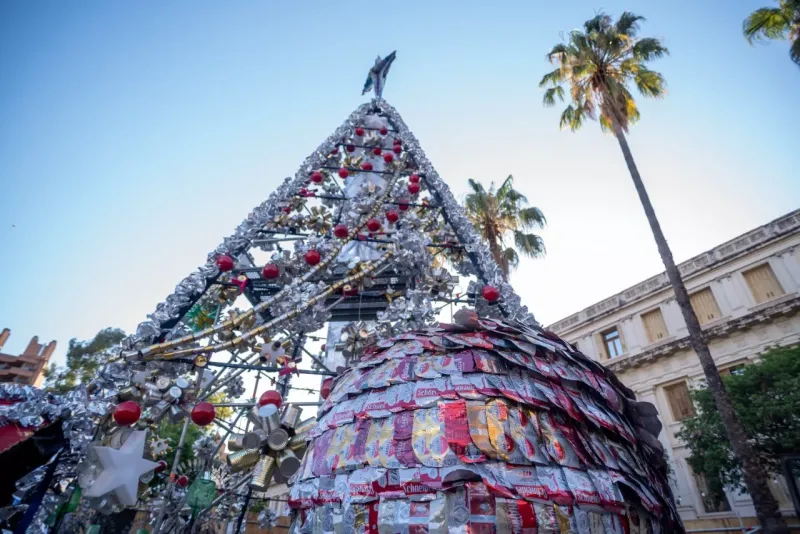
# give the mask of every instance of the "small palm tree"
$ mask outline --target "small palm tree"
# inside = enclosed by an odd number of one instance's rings
[[[472,179],[467,180],[472,191],[467,194],[464,200],[467,216],[489,247],[491,253],[507,279],[512,268],[516,268],[519,263],[518,250],[526,256],[533,258],[542,257],[546,252],[542,238],[532,233],[526,233],[525,230],[540,229],[546,225],[546,220],[540,209],[535,207],[527,207],[527,198],[513,188],[513,176],[509,175],[499,188],[495,191],[495,186],[493,181],[488,191],[478,182]],[[513,237],[515,247],[506,247],[506,239]]]
[[[570,32],[566,43],[556,44],[547,57],[557,68],[543,77],[539,86],[548,87],[543,98],[545,106],[554,106],[557,99],[564,100],[565,88],[569,90],[570,102],[561,115],[560,125],[574,131],[580,128],[587,118],[598,118],[603,130],[612,132],[619,144],[652,231],[667,274],[687,326],[691,345],[699,359],[729,437],[733,451],[742,463],[743,476],[764,532],[789,532],[778,510],[778,506],[767,485],[766,473],[755,455],[721,380],[718,370],[710,353],[705,335],[692,308],[688,294],[659,223],[626,139],[629,126],[636,122],[640,115],[629,87],[634,85],[644,97],[662,97],[665,93],[665,80],[661,74],[648,68],[647,63],[669,53],[658,39],[638,37],[639,24],[644,18],[625,11],[615,23],[608,15],[601,13],[586,22],[583,29]]]
[[[800,0],[779,0],[777,8],[760,8],[749,15],[743,22],[743,33],[751,44],[763,38],[778,40],[791,39],[790,52],[790,58],[800,67]]]

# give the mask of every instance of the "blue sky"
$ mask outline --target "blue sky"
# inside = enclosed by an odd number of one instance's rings
[[[558,110],[542,108],[538,81],[549,67],[543,56],[563,32],[575,28],[601,8],[615,15],[626,9],[648,16],[642,34],[663,38],[673,55],[652,65],[669,80],[667,99],[639,102],[643,119],[630,136],[631,145],[676,258],[680,261],[800,206],[800,179],[797,169],[800,70],[789,61],[787,43],[749,47],[740,32],[742,18],[770,0],[643,2],[406,2],[35,2],[0,3],[0,325],[14,331],[5,352],[20,352],[32,335],[58,340],[61,359],[70,337],[88,338],[105,325],[131,330],[260,202],[361,102],[360,88],[375,55],[399,51],[384,96],[399,110],[457,196],[463,194],[468,176],[487,182],[514,173],[518,187],[548,216],[549,228],[543,233],[549,253],[545,260],[526,261],[512,281],[542,323],[552,322],[663,270],[616,142],[590,123],[578,134],[558,131]]]

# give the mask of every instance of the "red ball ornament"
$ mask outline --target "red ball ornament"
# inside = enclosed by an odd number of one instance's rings
[[[274,390],[269,390],[264,392],[259,399],[258,404],[260,407],[267,404],[271,404],[279,408],[281,405],[283,400],[281,395],[278,391]]]
[[[381,226],[380,222],[376,219],[373,218],[368,221],[366,226],[370,232],[376,232],[380,230]]]
[[[343,167],[338,170],[338,176],[343,179],[345,179],[349,176],[349,172],[347,168],[346,168]]]
[[[179,487],[183,488],[189,485],[189,477],[185,475],[180,475],[177,479],[176,483]]]
[[[392,162],[394,157],[393,154],[389,153],[385,153],[383,157],[385,162],[387,163],[391,163]]]
[[[305,255],[305,259],[306,263],[312,266],[316,265],[321,261],[321,257],[320,253],[316,250],[311,249]]]
[[[362,169],[366,171],[371,171],[373,170],[373,166],[371,162],[367,161],[362,164]]]
[[[158,473],[162,472],[166,469],[168,465],[166,461],[164,460],[159,460],[157,463],[156,468],[155,466],[154,471]]]
[[[409,183],[408,186],[408,191],[412,194],[416,194],[420,191],[420,187],[419,183]]]
[[[356,147],[353,145],[347,145],[346,150],[351,153],[355,151]]]
[[[271,264],[266,264],[262,271],[262,276],[263,278],[271,280],[276,278],[280,275],[280,271],[279,267],[275,264],[269,263]]]
[[[335,237],[342,239],[346,238],[348,236],[349,232],[347,225],[343,224],[337,224],[334,229],[334,233]]]
[[[402,148],[401,145],[395,144],[393,147],[393,151],[395,154],[399,154],[402,152]]]
[[[206,402],[200,402],[194,406],[191,412],[191,419],[197,426],[205,426],[210,424],[214,421],[216,413],[213,404]]]
[[[333,387],[333,377],[328,377],[322,381],[320,392],[322,398],[327,399],[331,392]]]
[[[358,136],[363,136],[364,134],[364,129],[360,127],[359,127],[355,129],[355,134]]]
[[[398,221],[399,217],[399,214],[394,210],[388,210],[386,214],[386,218],[390,223],[394,223]]]
[[[220,271],[225,272],[231,271],[234,267],[234,260],[230,256],[222,255],[216,258],[216,264]]]
[[[398,203],[398,209],[401,211],[406,211],[408,210],[410,206],[407,200],[400,200]]]
[[[386,127],[382,127],[380,130],[380,134],[383,135],[387,135],[388,133],[388,129]]]
[[[121,426],[128,426],[134,424],[139,420],[141,413],[141,408],[135,401],[126,401],[121,403],[115,408],[113,416],[116,423]]]
[[[315,183],[321,183],[324,179],[324,177],[322,173],[318,171],[316,171],[311,174],[311,181]]]
[[[401,139],[400,138],[396,138],[393,140],[393,144],[396,145],[401,145],[402,143]]]
[[[500,296],[500,291],[496,287],[489,285],[484,285],[481,291],[483,298],[490,302],[494,302],[498,300]]]
[[[420,181],[420,177],[416,174],[411,174],[409,177],[409,181],[412,183],[419,183]]]
[[[377,156],[377,155],[381,155],[382,151],[381,148],[377,147],[376,146],[373,150],[373,154]]]

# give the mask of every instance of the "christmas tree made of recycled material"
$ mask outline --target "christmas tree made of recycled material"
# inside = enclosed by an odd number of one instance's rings
[[[375,90],[376,98],[360,107],[262,204],[126,340],[92,382],[60,398],[21,388],[3,388],[0,398],[16,403],[5,417],[28,426],[59,421],[70,446],[19,483],[18,503],[35,502],[44,493],[41,506],[29,506],[22,525],[68,532],[91,510],[109,514],[133,507],[150,510],[152,532],[187,532],[233,524],[240,530],[252,494],[291,477],[292,531],[299,533],[501,532],[616,533],[683,531],[670,494],[653,406],[642,404],[611,373],[539,327],[506,280],[443,180],[439,177],[399,114],[381,96],[394,52],[371,68],[364,91]],[[221,440],[206,436],[195,442],[195,459],[183,470],[179,453],[171,466],[158,459],[168,445],[155,431],[161,421],[202,426],[217,425]],[[283,402],[294,374],[327,375],[317,416],[301,422],[300,405]],[[304,347],[307,336],[331,323],[346,324],[339,345],[346,360],[312,356]],[[243,373],[257,374],[278,384],[254,402],[209,402],[212,395],[224,392],[230,401],[244,395]],[[455,302],[468,304],[451,326],[436,323],[437,307]],[[223,406],[234,408],[234,416],[223,422],[216,413]],[[460,280],[470,281],[465,294],[454,293]],[[303,353],[312,357],[314,368],[299,364]]]

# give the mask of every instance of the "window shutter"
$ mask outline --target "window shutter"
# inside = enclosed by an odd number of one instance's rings
[[[694,415],[695,413],[694,408],[686,381],[663,387],[669,404],[671,413],[674,421],[680,421]]]
[[[713,294],[710,288],[706,288],[691,295],[690,300],[691,305],[701,325],[720,318],[721,314]]]
[[[668,336],[668,332],[660,309],[656,309],[641,315],[642,320],[644,324],[647,336],[650,343],[654,343]]]
[[[784,294],[783,290],[775,276],[769,264],[764,264],[760,266],[743,273],[745,279],[757,304],[759,304],[775,298]]]

